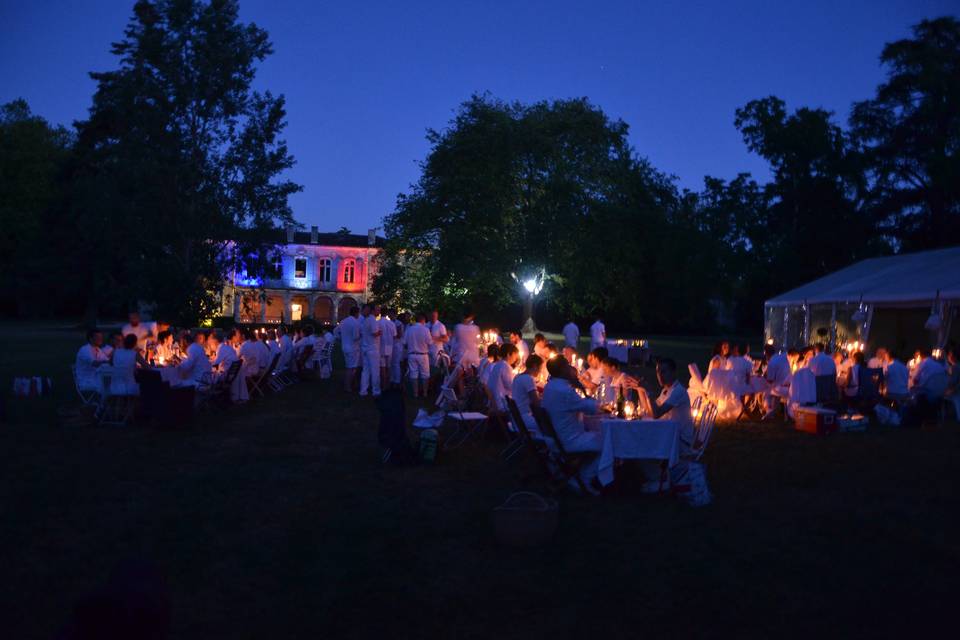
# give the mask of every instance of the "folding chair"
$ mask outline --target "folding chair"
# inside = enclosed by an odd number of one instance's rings
[[[223,407],[229,406],[231,390],[234,382],[239,374],[242,367],[242,360],[237,359],[230,364],[225,374],[219,379],[207,385],[199,385],[197,389],[198,407],[202,410],[210,406],[214,403],[218,403]]]
[[[523,420],[516,403],[511,397],[505,398],[509,414],[520,435],[520,445],[507,458],[507,460],[511,459],[515,454],[520,452],[523,448],[528,447],[533,451],[548,478],[553,476],[550,466],[550,453],[548,444],[542,440],[534,439]]]
[[[98,414],[98,425],[125,426],[132,419],[136,403],[137,396],[126,394],[112,394],[112,368],[104,366],[97,370],[102,382],[103,393]]]
[[[585,461],[597,455],[597,452],[588,452],[571,454],[567,452],[561,440],[557,434],[548,413],[544,410],[533,413],[542,433],[553,440],[557,449],[554,458],[563,477],[562,482],[567,483],[571,479],[575,479],[579,488],[585,495],[590,493],[582,479],[579,472]]]
[[[75,364],[70,367],[76,391],[83,405],[88,406],[98,406],[100,401],[100,393],[95,390],[85,390],[80,388],[78,382]]]
[[[684,460],[696,462],[700,460],[708,444],[714,428],[718,411],[717,406],[711,402],[704,403],[700,402],[695,404],[694,436],[693,441],[690,445],[690,454],[683,457]]]
[[[309,376],[309,371],[306,364],[310,357],[312,356],[314,349],[313,345],[309,344],[304,347],[299,356],[295,357],[295,369],[298,379],[304,380]]]
[[[487,424],[487,415],[479,412],[465,411],[461,402],[452,388],[443,386],[436,405],[445,411],[445,420],[451,420],[457,424],[453,434],[444,441],[443,448],[449,450],[459,447]]]
[[[829,374],[828,375],[818,376],[815,377],[816,398],[816,403],[825,406],[838,407],[840,403],[839,393],[839,389],[835,375]]]
[[[251,398],[254,393],[259,393],[261,397],[265,397],[265,392],[263,388],[267,386],[264,382],[265,380],[269,380],[275,367],[280,358],[280,354],[275,354],[273,357],[269,366],[259,377],[255,378],[251,384],[250,392]]]

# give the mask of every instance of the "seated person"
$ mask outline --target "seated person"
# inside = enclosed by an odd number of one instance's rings
[[[843,377],[842,389],[844,398],[847,400],[848,407],[859,398],[861,394],[860,381],[865,374],[864,357],[863,352],[857,351],[852,354],[852,365],[848,368],[846,373]]]
[[[193,337],[193,341],[187,349],[186,357],[178,366],[181,378],[188,384],[196,386],[210,382],[212,368],[204,347],[206,336],[202,331],[197,331]]]
[[[691,407],[687,390],[676,380],[676,362],[669,358],[659,360],[656,367],[657,380],[661,386],[661,392],[656,400],[651,406],[653,418],[675,421],[678,425],[681,458],[687,457],[691,454],[695,435]],[[659,461],[647,461],[640,463],[648,482],[644,485],[643,492],[656,492],[669,487],[669,482],[663,479],[663,463]]]
[[[252,330],[248,329],[241,330],[242,341],[238,350],[238,356],[242,359],[243,363],[241,371],[241,375],[246,379],[256,378],[260,373],[261,361],[261,355],[259,347],[259,342]],[[300,346],[303,340],[296,344]]]
[[[713,353],[708,365],[708,373],[716,369],[719,370],[723,370],[728,369],[728,359],[730,355],[730,345],[728,341],[722,341],[715,344],[713,351]]]
[[[906,365],[899,360],[892,352],[887,352],[884,364],[884,379],[885,395],[887,398],[896,402],[905,402],[909,397],[909,370]]]
[[[218,379],[227,373],[231,364],[240,358],[231,343],[235,330],[231,329],[225,336],[215,331],[207,341],[212,343],[215,350],[215,354],[214,359],[211,365]]]
[[[508,410],[505,399],[511,395],[514,376],[513,370],[519,358],[519,351],[513,344],[507,344],[500,348],[501,359],[488,368],[487,387],[490,391],[491,409],[505,414]]]
[[[516,346],[517,346],[521,362],[525,362],[530,353],[529,347],[523,338],[521,331],[510,331],[509,337],[509,341]]]
[[[871,369],[884,369],[890,358],[889,354],[886,348],[882,347],[878,347],[873,357],[869,359],[867,366]]]
[[[102,352],[109,358],[115,349],[123,348],[124,340],[124,335],[119,332],[110,332],[108,343],[102,347]]]
[[[608,350],[604,347],[599,347],[592,350],[587,357],[587,363],[588,367],[579,377],[581,383],[589,394],[593,394],[601,383],[605,381],[602,364],[604,360],[608,357]]]
[[[499,361],[500,357],[500,347],[496,344],[490,344],[487,348],[487,356],[481,362],[478,371],[478,375],[483,384],[488,384],[488,375],[490,370],[495,363]]]
[[[545,337],[542,333],[536,333],[534,339],[534,353],[539,356],[545,361],[548,360],[547,341]]]
[[[557,357],[560,355],[559,350],[555,344],[551,342],[547,342],[543,350],[545,351],[546,355],[546,361]]]
[[[773,416],[779,404],[779,397],[785,397],[790,380],[791,372],[790,358],[789,353],[777,353],[773,345],[767,345],[764,350],[767,363],[764,375],[768,385],[768,389],[764,394],[765,414],[763,419],[768,419]]]
[[[625,398],[630,390],[636,390],[640,388],[639,382],[634,378],[628,375],[622,371],[622,363],[615,358],[607,357],[602,364],[604,375],[608,381],[605,390],[604,397],[600,399],[602,404],[608,404],[616,402],[618,395],[622,392]]]
[[[920,352],[921,360],[915,371],[911,394],[917,397],[922,396],[930,401],[941,400],[946,390],[947,377],[945,367],[931,356],[929,350],[923,348]]]
[[[159,333],[156,349],[156,363],[161,365],[174,363],[178,358],[178,354],[174,344],[174,338],[171,331],[167,330]]]
[[[831,356],[826,353],[823,343],[818,343],[815,348],[815,354],[809,362],[808,366],[816,377],[829,375],[837,377],[837,368]]]
[[[564,346],[561,355],[568,360],[572,366],[576,367],[577,363],[578,356],[576,351],[574,347],[570,346]]]
[[[600,432],[586,431],[582,417],[584,413],[592,414],[598,411],[597,402],[591,398],[581,398],[574,387],[575,375],[573,369],[563,357],[556,357],[546,363],[550,379],[544,390],[541,405],[550,418],[555,431],[565,451],[570,453],[593,452],[599,453],[602,449],[602,440]],[[581,480],[591,493],[599,493],[592,484],[598,473],[599,454],[589,462],[581,466],[579,474]],[[571,480],[571,487],[578,488],[576,483]]]
[[[100,383],[96,372],[97,368],[109,362],[108,358],[103,352],[103,333],[96,329],[92,329],[87,332],[87,343],[80,347],[75,360],[76,378],[77,388],[82,391],[100,391]]]
[[[529,356],[526,361],[524,372],[514,377],[511,387],[511,396],[516,404],[522,420],[533,438],[543,439],[543,436],[540,431],[533,412],[540,408],[540,398],[536,386],[536,380],[543,366],[543,360],[534,354]]]
[[[137,351],[138,341],[136,334],[129,334],[124,337],[121,347],[114,350],[111,357],[111,362],[113,366],[113,373],[110,384],[110,394],[115,395],[139,395],[139,387],[135,377],[135,370],[140,366],[145,366],[145,362]]]

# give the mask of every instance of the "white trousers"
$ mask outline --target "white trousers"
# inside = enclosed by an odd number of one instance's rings
[[[391,356],[390,367],[390,380],[392,384],[401,384],[402,382],[401,368],[402,358],[402,350],[394,348],[395,349]]]
[[[366,395],[372,389],[373,395],[377,396],[381,394],[380,368],[380,355],[379,350],[366,350],[363,352],[360,388],[360,395]]]

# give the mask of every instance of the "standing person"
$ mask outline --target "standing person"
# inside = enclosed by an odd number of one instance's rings
[[[132,334],[136,335],[140,344],[145,344],[148,336],[153,336],[152,330],[153,328],[153,323],[142,323],[139,312],[134,311],[128,314],[128,318],[129,322],[122,327],[120,332],[122,336]]]
[[[96,329],[92,329],[87,332],[87,343],[80,347],[77,354],[75,363],[76,381],[77,387],[83,391],[100,391],[100,384],[97,377],[96,368],[108,363],[108,358],[102,349],[103,343],[103,335],[101,331]]]
[[[517,347],[519,354],[520,362],[525,363],[530,354],[530,350],[529,347],[523,338],[521,333],[518,329],[510,332],[509,338],[511,343],[512,344]]]
[[[474,324],[475,314],[469,310],[464,313],[462,322],[456,325],[454,329],[455,346],[451,355],[453,361],[465,369],[468,366],[478,367],[480,363],[479,344],[479,328]]]
[[[374,397],[379,397],[381,393],[380,372],[380,339],[381,331],[378,321],[372,312],[371,304],[364,304],[361,313],[361,347],[363,360],[359,396],[365,396],[372,392]]]
[[[430,364],[429,353],[430,347],[433,342],[430,330],[426,327],[426,315],[421,313],[417,315],[417,322],[406,329],[405,336],[408,364],[408,376],[411,382],[413,397],[421,397],[421,386],[422,388],[422,397],[427,397],[427,388],[430,375]]]
[[[394,320],[394,324],[396,336],[394,340],[393,351],[390,362],[390,379],[391,385],[402,386],[402,364],[405,357],[405,334],[407,326],[409,323],[409,314],[403,312]]]
[[[429,354],[430,358],[430,363],[432,367],[437,365],[437,358],[439,351],[449,339],[445,325],[439,321],[439,314],[436,309],[431,312],[430,320],[427,326],[430,332],[432,340]]]
[[[591,338],[591,351],[599,347],[604,347],[606,342],[606,331],[605,326],[599,314],[597,314],[595,322],[590,326]]]
[[[360,330],[359,311],[358,307],[352,307],[347,317],[339,322],[338,331],[345,363],[345,370],[344,387],[347,392],[352,392],[356,377],[356,371],[360,364],[361,357],[360,344]]]
[[[390,368],[396,334],[396,326],[386,310],[381,311],[381,306],[377,305],[374,312],[378,319],[377,321],[381,332],[380,341],[380,356],[381,360],[380,373],[381,384],[389,388],[390,382]]]
[[[565,340],[566,346],[571,347],[576,351],[577,350],[580,336],[580,329],[572,320],[563,327],[562,332]]]

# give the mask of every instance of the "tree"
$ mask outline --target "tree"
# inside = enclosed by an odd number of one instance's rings
[[[410,192],[399,196],[395,211],[384,220],[387,243],[374,293],[391,303],[415,307],[436,305],[451,311],[466,303],[489,311],[519,304],[522,295],[518,282],[545,268],[548,277],[543,297],[563,313],[585,315],[595,308],[622,312],[636,323],[653,322],[669,310],[649,303],[651,298],[674,295],[659,276],[680,263],[680,254],[661,251],[675,244],[669,209],[677,205],[677,193],[671,181],[635,155],[627,142],[627,125],[611,119],[585,99],[540,102],[529,105],[502,102],[487,96],[476,96],[464,103],[446,130],[428,132],[431,151],[421,165],[422,175]]]
[[[72,137],[63,126],[52,126],[43,119],[32,114],[26,101],[19,99],[0,106],[0,222],[0,295],[7,310],[23,315],[39,301],[37,292],[46,290],[45,283],[63,275],[63,263],[48,260],[53,255],[48,244],[51,216],[63,196],[61,175],[70,153]],[[53,312],[49,298],[42,307],[42,311]]]
[[[219,293],[228,270],[240,259],[257,256],[258,265],[245,264],[248,270],[266,270],[271,259],[264,240],[275,224],[293,222],[287,198],[301,187],[278,177],[294,163],[280,135],[285,125],[284,98],[251,90],[257,64],[273,51],[266,32],[255,25],[239,23],[236,0],[139,0],[122,39],[111,48],[120,61],[118,70],[91,74],[98,84],[88,120],[78,123],[78,162],[75,169],[73,201],[81,241],[92,247],[84,264],[94,309],[105,294],[155,303],[159,314],[186,324],[214,314],[220,309]],[[229,251],[228,239],[245,238],[235,251]]]
[[[951,16],[924,21],[913,27],[913,38],[889,43],[884,47],[880,60],[887,68],[887,79],[877,89],[874,98],[854,104],[850,121],[855,138],[862,148],[870,176],[869,205],[882,223],[881,231],[897,240],[902,249],[922,249],[960,243],[960,84],[960,21]]]

